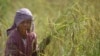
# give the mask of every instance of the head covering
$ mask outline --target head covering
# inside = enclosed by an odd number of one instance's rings
[[[9,35],[13,30],[17,28],[17,27],[22,21],[27,20],[32,20],[33,16],[32,18],[32,14],[30,10],[26,8],[22,8],[17,11],[16,12],[15,19],[14,17],[14,22],[11,28],[7,29],[7,35]]]

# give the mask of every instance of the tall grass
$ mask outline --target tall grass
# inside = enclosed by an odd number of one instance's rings
[[[16,10],[22,7],[26,7],[30,9],[32,12],[35,18],[35,22],[34,20],[35,26],[35,30],[37,34],[38,40],[38,44],[45,38],[49,36],[51,36],[51,40],[50,44],[46,47],[45,52],[43,55],[46,56],[100,56],[100,11],[99,13],[100,9],[99,0],[20,0],[22,1],[18,0],[14,1],[8,0],[9,1],[4,0],[0,0],[0,12],[1,10],[0,19],[0,29],[1,33],[0,40],[0,56],[3,56],[4,54],[5,45],[7,37],[6,34],[6,29],[10,27],[12,25],[14,16]]]

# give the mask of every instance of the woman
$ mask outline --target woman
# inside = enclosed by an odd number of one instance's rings
[[[34,29],[32,22],[32,17],[33,19],[32,14],[29,9],[25,8],[20,8],[22,9],[19,9],[16,13],[13,26],[9,29],[7,30],[7,34],[9,38],[8,39],[6,44],[5,55],[6,56],[11,56],[9,55],[14,56],[37,56],[37,49],[36,51],[37,47],[37,44],[36,35],[33,30],[33,32],[32,33],[33,27]]]

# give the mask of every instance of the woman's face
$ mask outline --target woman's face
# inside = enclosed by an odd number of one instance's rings
[[[32,21],[30,20],[25,20],[18,25],[18,29],[22,36],[26,36],[26,32],[30,32],[30,29]]]

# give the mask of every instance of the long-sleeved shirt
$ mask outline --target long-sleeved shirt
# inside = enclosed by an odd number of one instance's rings
[[[15,29],[8,37],[9,37],[6,44],[5,55],[6,56],[37,56],[36,47],[37,44],[36,35],[35,33],[29,33],[26,38],[26,44],[27,42],[26,48],[22,39],[22,37],[19,32]]]

